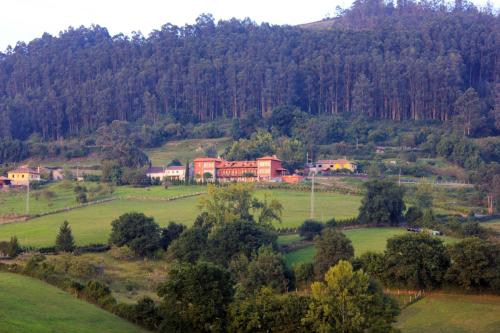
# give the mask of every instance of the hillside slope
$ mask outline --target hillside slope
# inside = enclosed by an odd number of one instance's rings
[[[137,333],[145,331],[95,306],[75,298],[65,292],[38,280],[20,275],[7,273],[0,273],[0,332],[7,333],[30,333],[34,332],[41,333],[61,332],[84,333],[92,332],[111,333]]]

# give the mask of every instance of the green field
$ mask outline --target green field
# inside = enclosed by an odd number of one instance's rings
[[[23,246],[53,246],[59,225],[66,220],[70,223],[77,244],[103,243],[107,242],[111,226],[111,222],[122,214],[131,211],[143,212],[147,215],[155,218],[156,222],[163,226],[170,221],[191,225],[199,212],[197,205],[199,197],[190,197],[168,202],[163,199],[196,192],[202,192],[207,189],[200,186],[185,186],[171,187],[166,190],[160,186],[145,188],[118,187],[113,195],[118,199],[114,201],[41,217],[24,222],[18,222],[0,225],[0,240],[6,240],[15,235]],[[285,190],[256,190],[255,195],[260,198],[275,198],[281,202],[284,207],[282,224],[276,226],[289,227],[296,227],[309,217],[309,194],[304,192]],[[340,218],[351,217],[357,214],[360,198],[355,196],[349,196],[332,193],[316,193],[317,216],[325,220],[332,217]]]
[[[30,210],[30,214],[38,214],[59,209],[77,204],[75,200],[75,194],[73,191],[73,186],[66,187],[61,183],[55,183],[43,187],[44,190],[52,191],[55,195],[54,199],[48,200],[41,197],[37,197],[36,193],[43,190],[31,190],[29,204]],[[0,216],[12,214],[22,215],[26,213],[26,190],[14,190],[9,192],[0,192]]]
[[[20,275],[7,273],[0,273],[0,332],[7,333],[32,333],[73,332],[71,333],[104,332],[109,333],[142,332],[143,330],[93,305],[77,299],[63,291],[38,280]]]
[[[342,231],[352,242],[355,250],[355,256],[359,256],[369,251],[380,252],[385,250],[387,239],[395,236],[407,233],[406,229],[389,227],[387,228],[368,228],[354,229]],[[285,260],[289,266],[304,262],[313,262],[316,251],[315,247],[313,245],[285,254]],[[457,241],[453,238],[445,236],[441,238],[447,243]]]
[[[439,295],[432,295],[424,298],[416,303],[409,306],[403,310],[397,322],[396,327],[400,329],[405,333],[422,332],[463,333],[467,332],[484,333],[493,333],[500,332],[500,297],[495,296]]]
[[[179,159],[184,164],[186,160],[192,160],[197,157],[204,156],[206,147],[214,146],[219,154],[223,153],[226,147],[228,147],[232,142],[232,138],[218,138],[216,139],[193,139],[174,141],[168,142],[161,147],[145,150],[146,153],[154,166],[162,166],[167,164],[174,159]]]

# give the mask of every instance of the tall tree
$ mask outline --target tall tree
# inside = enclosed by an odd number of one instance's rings
[[[56,247],[58,251],[69,252],[73,251],[75,247],[75,244],[71,229],[68,222],[64,221],[60,228],[59,232],[56,238]]]
[[[403,189],[392,182],[387,180],[380,180],[377,179],[366,182],[364,185],[366,191],[361,203],[359,210],[359,218],[362,223],[382,225],[386,224],[395,225],[399,224],[402,219],[402,214],[405,208],[405,204],[403,200]]]
[[[470,136],[483,124],[485,120],[481,113],[482,109],[481,101],[477,93],[473,88],[469,88],[457,99],[454,105],[457,112],[457,125],[463,128],[464,135]]]

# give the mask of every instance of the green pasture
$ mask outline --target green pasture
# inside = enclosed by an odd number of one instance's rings
[[[0,273],[0,332],[9,333],[32,333],[73,332],[71,333],[104,332],[109,333],[142,332],[142,330],[134,325],[93,305],[77,299],[63,291],[38,280],[20,275],[8,273]]]
[[[354,229],[342,231],[352,242],[355,252],[355,256],[359,256],[369,251],[377,252],[381,252],[385,250],[387,239],[391,238],[391,237],[407,233],[406,229],[391,227],[383,228],[368,228]],[[304,262],[313,262],[316,251],[314,245],[312,245],[307,247],[290,252],[284,255],[286,263],[290,266]],[[456,239],[451,237],[444,236],[440,238],[446,243],[452,243],[456,241]],[[287,237],[291,237],[291,235],[287,235]]]
[[[70,224],[77,244],[103,243],[107,242],[112,221],[124,213],[132,211],[142,212],[155,218],[156,222],[163,226],[170,221],[191,225],[200,211],[197,205],[200,197],[191,197],[170,201],[161,200],[168,198],[198,192],[204,192],[206,188],[199,186],[175,186],[165,189],[160,186],[145,188],[117,187],[113,195],[117,199],[113,201],[40,217],[24,222],[17,222],[0,225],[0,240],[6,240],[13,236],[17,236],[22,245],[40,247],[53,245],[59,227],[63,221],[67,220]],[[260,198],[275,198],[283,204],[283,222],[276,227],[296,227],[309,217],[309,193],[289,190],[256,190],[255,195]],[[333,193],[317,193],[315,198],[316,212],[316,217],[325,220],[332,217],[339,218],[352,217],[357,215],[360,198],[355,196],[349,196]]]
[[[430,295],[409,306],[403,310],[396,324],[397,328],[401,329],[403,333],[424,332],[461,333],[471,332],[478,333],[495,333],[500,331],[500,297],[496,296],[451,295]]]
[[[174,159],[179,159],[184,164],[186,160],[192,161],[194,158],[204,156],[205,149],[214,145],[218,153],[222,154],[226,148],[232,143],[232,139],[228,138],[217,138],[215,139],[193,139],[174,141],[167,142],[161,147],[145,150],[146,153],[154,166],[164,166]]]
[[[111,229],[111,222],[124,213],[134,211],[143,212],[147,215],[155,217],[156,222],[163,226],[173,221],[190,225],[198,213],[196,206],[197,197],[184,198],[186,199],[167,202],[148,200],[141,201],[131,200],[118,200],[77,209],[70,211],[41,217],[23,222],[16,222],[0,226],[0,240],[5,240],[15,235],[22,245],[41,247],[54,245],[56,235],[62,222],[66,220],[70,223],[76,243],[80,245],[95,243],[106,243]]]
[[[77,183],[71,182],[58,182],[42,186],[38,189],[30,191],[29,210],[30,215],[35,215],[53,211],[77,205],[76,196],[73,189]],[[136,188],[129,186],[119,186],[114,188],[114,192],[108,195],[96,197],[95,200],[111,197],[140,201],[151,200],[163,200],[174,197],[193,193],[206,191],[206,186],[172,186],[166,189],[162,186],[155,186],[143,188]],[[0,217],[9,214],[13,214],[24,215],[26,211],[26,189],[20,189],[7,192],[0,192]],[[45,191],[50,191],[55,194],[54,198],[49,200],[40,195]],[[82,182],[77,184],[91,188],[99,185],[97,183],[89,182]]]
[[[73,191],[73,186],[66,187],[60,182],[44,186],[40,189],[30,191],[29,205],[30,211],[29,209],[30,214],[38,214],[59,209],[77,204],[75,200],[75,194]],[[0,216],[11,214],[21,215],[26,213],[26,209],[27,193],[26,189],[16,189],[8,192],[0,192]],[[49,200],[40,195],[37,197],[37,193],[40,193],[45,190],[53,192],[56,196]]]

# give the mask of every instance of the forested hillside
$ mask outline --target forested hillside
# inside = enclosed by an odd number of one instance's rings
[[[380,119],[457,121],[468,124],[466,134],[473,136],[494,134],[500,126],[500,116],[495,127],[495,95],[499,96],[500,16],[461,2],[452,9],[439,3],[431,5],[427,2],[398,1],[398,7],[379,0],[361,0],[335,18],[333,25],[326,30],[287,26],[258,25],[249,20],[214,21],[210,15],[199,16],[195,25],[180,27],[166,24],[146,38],[139,33],[129,37],[122,35],[112,36],[101,26],[70,28],[56,37],[46,34],[28,44],[20,43],[0,56],[0,138],[25,139],[37,132],[46,140],[74,137],[95,131],[101,125],[116,120],[136,121],[142,119],[152,126],[162,119],[185,123],[239,117],[255,110],[264,116],[278,106],[293,105],[310,114],[360,114]]]

